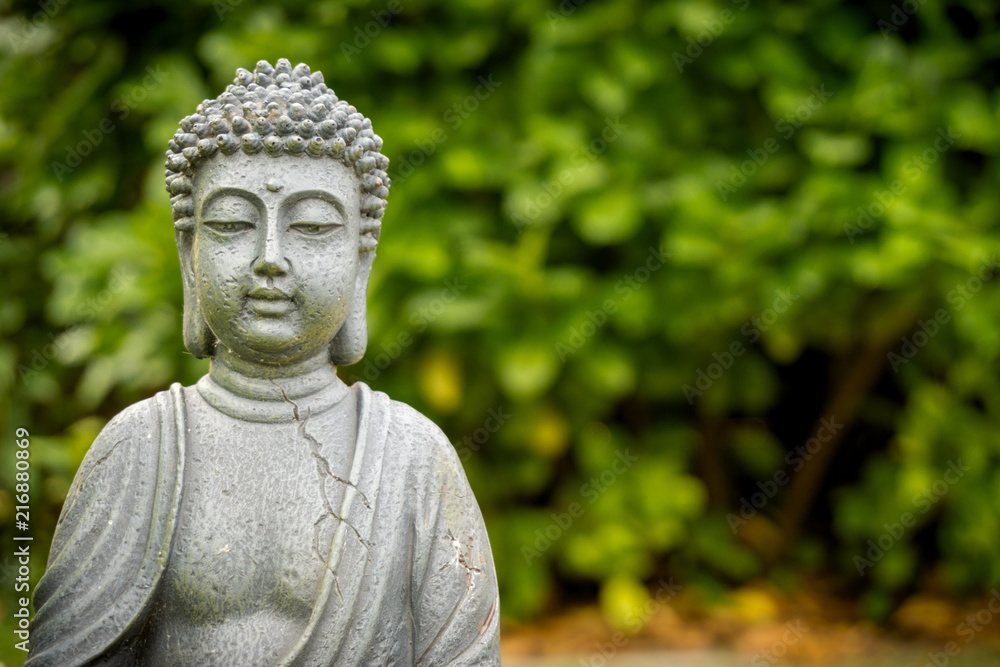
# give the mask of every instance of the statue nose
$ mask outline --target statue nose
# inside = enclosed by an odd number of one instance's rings
[[[284,254],[280,236],[274,228],[268,228],[262,250],[254,261],[252,268],[255,273],[269,277],[284,275],[289,270],[289,263]]]

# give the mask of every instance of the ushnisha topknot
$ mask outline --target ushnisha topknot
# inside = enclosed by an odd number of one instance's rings
[[[300,63],[293,68],[287,59],[278,59],[276,67],[261,59],[252,72],[240,67],[232,84],[216,99],[202,101],[194,114],[186,117],[169,143],[166,162],[166,189],[170,193],[175,229],[188,232],[195,229],[192,193],[194,174],[201,162],[218,154],[230,155],[240,150],[248,154],[265,153],[271,157],[285,154],[339,159],[359,176],[361,195],[361,250],[370,251],[376,248],[390,183],[387,171],[389,159],[380,152],[383,142],[372,130],[370,121],[326,86],[321,72],[311,72],[307,65]]]

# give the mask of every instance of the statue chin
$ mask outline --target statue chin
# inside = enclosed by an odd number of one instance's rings
[[[224,334],[225,338],[218,337],[221,344],[216,347],[216,358],[221,350],[225,350],[232,356],[247,362],[277,366],[285,366],[292,367],[319,356],[329,359],[329,345],[334,336],[318,340],[312,339],[305,339],[292,327],[280,322],[265,322],[256,324],[250,331],[240,332],[241,335],[235,336],[230,332]]]
[[[167,177],[185,285],[185,336],[196,355],[213,351],[209,373],[191,387],[176,385],[124,410],[102,429],[77,472],[57,525],[46,571],[35,591],[36,614],[26,667],[74,664],[234,664],[267,666],[368,664],[499,665],[499,599],[494,563],[481,513],[453,446],[439,428],[414,410],[359,382],[349,387],[338,378],[332,359],[356,360],[364,352],[366,286],[388,188],[387,161],[369,120],[328,90],[320,74],[281,59],[275,68],[261,60],[254,72],[240,69],[233,85],[185,119],[169,144]]]

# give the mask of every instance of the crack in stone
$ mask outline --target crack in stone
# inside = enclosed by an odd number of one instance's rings
[[[318,559],[326,566],[328,563],[328,559],[323,554],[319,547],[320,543],[320,525],[328,518],[325,514],[320,516],[314,524],[314,540],[313,549]]]
[[[337,520],[342,522],[353,531],[357,538],[366,548],[369,552],[373,544],[364,538],[353,524],[337,514],[330,503],[323,480],[324,473],[331,477],[336,477],[329,473],[328,462],[319,452],[320,443],[311,435],[304,431],[309,418],[307,415],[306,420],[300,422],[299,434],[311,444],[313,458],[316,462],[317,471],[321,479],[320,489],[322,499],[328,514]],[[366,507],[370,508],[363,494],[357,490]]]
[[[312,455],[322,467],[321,474],[325,474],[338,483],[354,488],[359,495],[363,503],[368,510],[372,509],[366,495],[355,484],[332,473],[328,460],[320,454],[320,443],[312,436],[304,431],[306,423],[311,416],[311,412],[307,414],[305,420],[300,422],[300,415],[299,409],[296,403],[289,398],[281,386],[270,379],[270,381],[279,391],[282,395],[285,401],[292,405],[294,420],[300,423],[299,431],[301,436],[305,439],[310,442]]]
[[[439,571],[443,570],[447,567],[456,563],[464,568],[466,572],[466,585],[468,590],[473,590],[475,587],[475,581],[473,577],[473,573],[482,575],[482,569],[470,565],[462,547],[466,547],[469,552],[469,558],[472,557],[473,550],[472,546],[458,541],[451,531],[447,530],[447,535],[456,554],[455,558],[443,565]]]
[[[372,508],[365,494],[353,483],[348,480],[345,480],[332,473],[329,468],[329,462],[317,452],[314,456],[318,457],[322,463],[323,467],[323,472],[337,482],[355,489],[366,508],[371,510]],[[307,439],[312,437],[307,435],[303,434]]]
[[[330,569],[331,574],[332,574],[336,591],[339,599],[343,602],[343,597],[339,585],[339,578],[337,574]]]
[[[305,419],[300,419],[300,413],[298,405],[288,397],[283,388],[272,379],[268,380],[278,389],[285,401],[292,405],[294,420],[299,423],[299,435],[309,443],[311,454],[316,462],[317,472],[320,478],[320,495],[327,514],[320,517],[314,524],[314,548],[320,561],[329,569],[329,561],[320,555],[319,544],[319,526],[328,515],[341,522],[349,528],[368,552],[368,559],[371,560],[371,549],[375,544],[365,539],[353,524],[337,514],[334,510],[327,494],[324,479],[327,476],[347,486],[353,487],[359,495],[366,508],[371,509],[365,494],[354,484],[340,478],[332,473],[327,459],[320,453],[321,443],[305,430],[309,420],[312,416],[311,411],[307,412]],[[335,580],[339,596],[339,585]]]
[[[299,409],[296,403],[289,398],[283,388],[271,378],[268,378],[269,382],[275,386],[279,391],[285,401],[292,405],[293,411],[293,417],[294,421],[299,422]]]
[[[439,571],[452,564],[457,563],[465,569],[466,575],[466,588],[454,606],[451,613],[419,660],[415,663],[416,667],[420,667],[424,664],[426,656],[442,637],[446,630],[451,627],[455,618],[466,599],[469,592],[475,588],[475,582],[473,578],[473,573],[483,574],[481,569],[469,566],[461,547],[464,546],[468,547],[471,556],[473,550],[471,545],[467,545],[458,541],[449,529],[447,535],[453,548],[457,551],[455,558],[444,565]]]

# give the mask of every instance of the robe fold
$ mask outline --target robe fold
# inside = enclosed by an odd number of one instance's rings
[[[493,561],[482,517],[454,450],[442,432],[418,412],[359,382],[352,386],[358,404],[358,430],[350,473],[318,598],[302,636],[279,664],[283,667],[315,667],[339,665],[499,665],[499,602]],[[93,665],[143,665],[142,641],[158,586],[167,565],[183,495],[186,441],[185,400],[196,400],[194,389],[175,386],[129,408],[108,423],[89,451],[74,480],[56,528],[47,569],[35,592],[36,613],[26,667]]]

